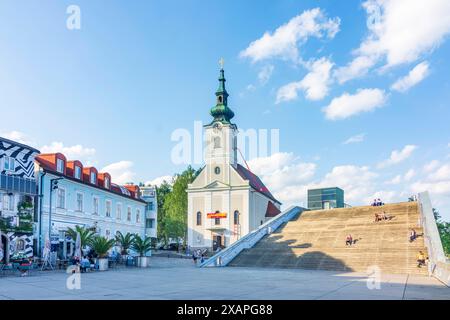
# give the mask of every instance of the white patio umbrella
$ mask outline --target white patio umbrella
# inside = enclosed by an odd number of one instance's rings
[[[45,237],[44,248],[42,253],[42,257],[45,261],[49,256],[51,249],[50,239],[48,234],[47,233]]]
[[[41,270],[43,270],[48,266],[52,269],[53,269],[53,265],[51,264],[50,259],[51,247],[50,238],[48,234],[46,234],[44,245],[44,248],[42,254],[42,258],[44,262],[42,266]]]
[[[77,236],[76,238],[75,245],[74,258],[78,258],[79,261],[81,258],[81,237],[79,232],[77,232]]]
[[[2,233],[0,229],[0,263],[3,259],[4,255],[2,241]]]

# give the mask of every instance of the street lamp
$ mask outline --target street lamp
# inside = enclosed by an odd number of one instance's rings
[[[49,235],[49,240],[51,243],[51,235],[52,225],[51,221],[52,209],[52,197],[53,191],[57,189],[58,187],[58,181],[64,179],[64,178],[60,177],[62,178],[56,178],[50,179],[50,186],[49,205],[49,231],[48,229]]]

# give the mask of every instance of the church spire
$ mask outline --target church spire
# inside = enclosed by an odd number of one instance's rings
[[[213,122],[219,121],[223,123],[230,123],[230,120],[234,117],[234,113],[228,106],[228,94],[226,90],[225,85],[226,79],[225,79],[223,66],[224,62],[223,57],[219,62],[221,66],[218,81],[219,79],[219,86],[215,94],[216,96],[216,105],[210,111],[210,113],[214,118]]]

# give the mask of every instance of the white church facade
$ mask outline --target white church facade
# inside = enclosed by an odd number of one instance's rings
[[[258,227],[268,219],[280,213],[280,203],[270,192],[260,179],[247,168],[238,163],[237,154],[237,139],[238,127],[229,121],[235,116],[233,112],[228,106],[228,94],[225,87],[224,69],[220,68],[219,87],[216,93],[216,104],[210,112],[214,119],[211,123],[205,126],[206,143],[205,158],[205,165],[195,180],[188,187],[188,244],[191,249],[207,249],[215,251],[218,247],[223,248],[228,246]]]

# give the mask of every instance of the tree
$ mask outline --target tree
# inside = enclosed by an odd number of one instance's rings
[[[66,231],[68,235],[72,238],[73,241],[76,241],[77,237],[77,233],[80,233],[81,247],[82,248],[83,248],[87,245],[89,245],[93,238],[95,234],[92,230],[77,225],[76,224],[75,229],[69,227],[67,231]]]
[[[167,197],[172,191],[172,185],[165,181],[158,187],[156,187],[157,197],[157,201],[158,213],[157,217],[158,221],[157,226],[157,237],[163,241],[164,245],[167,245],[169,239],[166,229],[166,212],[164,206],[165,201]]]
[[[133,238],[133,241],[131,247],[135,252],[139,253],[139,256],[144,257],[146,254],[151,248],[151,238],[146,236],[143,238],[137,234],[135,234]]]
[[[434,207],[433,209],[433,213],[436,220],[437,227],[438,229],[445,254],[448,256],[450,255],[450,223],[441,220],[441,217],[438,211]]]
[[[166,214],[164,227],[167,233],[167,236],[171,238],[183,239],[183,244],[186,245],[187,233],[187,221],[188,199],[186,190],[189,184],[193,182],[199,172],[188,165],[188,168],[180,174],[176,175],[174,179],[174,184],[171,193],[168,194],[165,200],[164,206],[165,214]]]
[[[121,254],[123,255],[127,255],[128,252],[127,251],[131,246],[133,242],[133,235],[130,233],[125,234],[127,235],[123,235],[122,232],[118,231],[115,238],[116,242],[120,245],[121,249]]]

